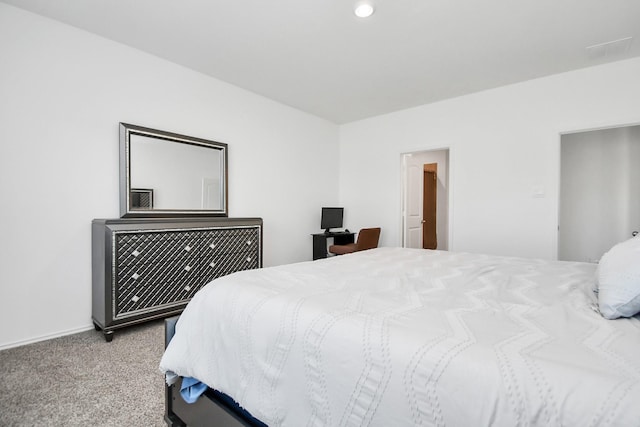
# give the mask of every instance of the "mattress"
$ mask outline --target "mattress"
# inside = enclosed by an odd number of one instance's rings
[[[328,259],[235,273],[213,281],[195,295],[176,324],[176,332],[159,365],[170,382],[175,375],[195,378],[228,395],[257,418],[271,426],[422,426],[636,425],[640,419],[640,323],[638,318],[606,320],[596,311],[595,265],[464,253],[396,248],[381,248]]]

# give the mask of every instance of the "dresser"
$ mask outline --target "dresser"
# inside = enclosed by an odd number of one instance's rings
[[[102,330],[107,341],[111,341],[116,329],[150,320],[180,313],[196,292],[213,279],[242,270],[262,268],[262,220],[258,218],[172,218],[168,219],[95,219],[92,223],[92,318],[96,330]]]

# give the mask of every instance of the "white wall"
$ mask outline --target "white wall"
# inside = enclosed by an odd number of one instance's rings
[[[229,143],[229,205],[231,217],[257,216],[264,217],[264,262],[266,266],[312,259],[311,233],[319,231],[319,207],[338,203],[338,127],[328,122],[136,50],[0,3],[0,145],[0,193],[3,202],[0,217],[0,348],[91,327],[91,250],[90,225],[93,218],[118,218],[118,122],[124,122]]]
[[[524,82],[352,123],[341,126],[341,142],[340,201],[349,212],[350,223],[377,223],[383,227],[381,246],[399,246],[401,242],[401,153],[450,147],[450,168],[449,173],[451,222],[449,250],[478,252],[554,259],[557,255],[557,244],[560,132],[640,122],[640,58],[628,60]],[[376,192],[362,192],[365,187],[373,188]]]
[[[631,238],[631,232],[640,226],[640,212],[637,208],[640,191],[640,179],[636,171],[640,162],[640,126],[634,126],[575,133],[563,135],[561,141],[560,227],[559,234],[558,258],[562,260],[590,262],[595,262],[616,243]]]

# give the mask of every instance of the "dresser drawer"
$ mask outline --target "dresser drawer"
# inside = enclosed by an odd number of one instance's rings
[[[260,247],[259,236],[259,230],[254,227],[248,227],[244,228],[231,228],[207,231],[202,234],[204,250],[208,256],[210,255],[217,256],[220,254],[243,252],[254,250]]]
[[[202,232],[198,231],[180,232],[173,231],[168,232],[154,231],[156,232],[138,233],[133,233],[129,232],[117,233],[115,245],[118,266],[127,266],[131,264],[150,263],[176,258],[185,258],[191,256],[201,248],[202,244],[201,242]]]
[[[117,277],[117,285],[114,289],[114,318],[133,315],[137,310],[150,308],[183,301],[186,295],[184,291],[188,291],[191,287],[199,285],[200,279],[199,265],[195,262],[186,263],[181,259],[172,259],[163,264],[161,269],[155,264],[142,264],[137,273],[129,274],[122,274]],[[196,257],[191,261],[197,261]]]
[[[203,276],[205,280],[205,284],[214,279],[220,277],[239,271],[260,268],[259,252],[255,250],[248,251],[231,253],[221,253],[210,256],[204,265]]]

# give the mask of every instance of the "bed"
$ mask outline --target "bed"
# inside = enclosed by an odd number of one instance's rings
[[[488,255],[396,248],[380,248],[328,259],[235,273],[212,281],[193,298],[173,328],[170,322],[166,349],[159,367],[167,379],[167,422],[171,425],[198,424],[199,420],[218,420],[219,425],[320,426],[509,426],[552,425],[573,426],[640,425],[640,321],[636,317],[608,320],[599,313],[595,264],[549,261]],[[184,378],[195,378],[210,387],[193,405],[182,402],[177,389]]]

